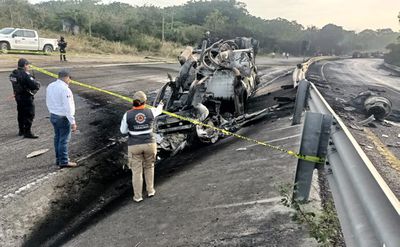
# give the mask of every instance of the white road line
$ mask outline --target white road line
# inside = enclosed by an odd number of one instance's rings
[[[329,64],[329,62],[325,63],[321,66],[321,75],[323,80],[326,81],[327,81],[323,70],[324,70],[325,65]]]
[[[12,193],[7,193],[9,194],[0,196],[3,199],[12,198],[21,193],[28,190],[29,189],[37,184],[38,184],[48,179],[52,176],[56,174],[58,172],[52,172],[40,178],[36,179],[36,180],[21,187]]]

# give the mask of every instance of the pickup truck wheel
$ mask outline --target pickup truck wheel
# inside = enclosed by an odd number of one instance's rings
[[[53,49],[51,45],[45,45],[43,49],[43,50],[45,53],[49,53],[53,52]]]
[[[3,52],[7,52],[8,49],[9,51],[9,45],[5,42],[0,42],[0,50]]]

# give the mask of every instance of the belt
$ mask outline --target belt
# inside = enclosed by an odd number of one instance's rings
[[[65,117],[67,116],[55,114],[53,113],[49,113],[52,115],[54,115],[58,117]]]

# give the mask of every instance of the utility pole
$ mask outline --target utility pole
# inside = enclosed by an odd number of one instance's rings
[[[11,22],[11,26],[13,27],[14,26],[14,22],[13,13],[10,5],[9,7],[10,16]]]
[[[162,18],[162,40],[163,44],[165,40],[164,32],[165,28],[165,20],[164,13],[163,11]]]
[[[171,30],[173,30],[174,20],[174,12],[172,12],[172,15],[171,20],[172,18],[171,23]]]

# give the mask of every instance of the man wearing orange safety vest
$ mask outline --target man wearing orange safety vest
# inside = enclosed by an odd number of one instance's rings
[[[144,92],[139,91],[134,94],[133,101],[133,108],[125,113],[121,122],[120,130],[122,134],[128,134],[128,165],[132,172],[132,182],[134,194],[133,199],[135,202],[139,202],[143,200],[142,194],[143,180],[143,172],[145,178],[147,195],[151,197],[155,195],[154,182],[154,164],[157,152],[157,145],[153,129],[155,117],[162,114],[163,106],[162,102],[155,108],[147,109],[145,106],[147,98]]]

